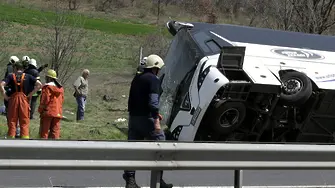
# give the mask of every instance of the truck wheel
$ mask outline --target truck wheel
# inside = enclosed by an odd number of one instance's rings
[[[282,76],[281,80],[283,83],[284,87],[280,97],[281,101],[285,104],[295,105],[299,105],[303,104],[309,99],[312,94],[312,83],[310,79],[304,74],[300,72],[287,72]]]
[[[246,108],[244,104],[240,102],[227,101],[229,102],[224,102],[220,105],[214,108],[210,116],[209,117],[210,124],[215,132],[217,132],[214,134],[220,134],[220,135],[224,134],[224,135],[232,133],[236,128],[238,128],[244,119],[246,114]]]

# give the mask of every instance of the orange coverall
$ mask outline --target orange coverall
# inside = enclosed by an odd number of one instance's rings
[[[64,100],[64,91],[63,87],[58,87],[52,82],[46,84],[42,87],[42,91],[40,100],[40,104],[38,110],[40,114],[40,138],[44,139],[48,139],[49,136],[53,139],[59,139],[60,135],[60,122],[62,118],[62,108]]]
[[[21,132],[21,138],[28,139],[29,139],[29,128],[30,118],[29,120],[30,113],[30,109],[29,100],[25,93],[24,94],[23,85],[25,74],[24,72],[21,77],[21,79],[19,83],[17,81],[16,76],[17,75],[13,74],[13,80],[16,88],[16,92],[11,95],[9,100],[8,103],[8,137],[13,138],[15,138],[16,132],[17,122],[19,121],[20,128]]]

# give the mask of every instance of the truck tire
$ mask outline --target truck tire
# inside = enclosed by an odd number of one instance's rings
[[[299,105],[303,104],[309,99],[312,94],[312,83],[310,79],[305,74],[300,72],[293,71],[291,72],[286,72],[283,76],[282,74],[281,80],[283,83],[284,87],[280,97],[281,103],[289,105]]]
[[[243,121],[246,115],[246,109],[245,105],[241,102],[229,101],[221,103],[219,106],[214,107],[208,118],[210,124],[215,132],[215,134],[226,135],[231,133],[237,128],[238,128]]]

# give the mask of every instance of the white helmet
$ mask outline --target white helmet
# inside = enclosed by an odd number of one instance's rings
[[[157,56],[159,55],[151,54],[153,55],[149,55],[147,58],[146,62],[144,66],[144,68],[156,68],[160,69],[164,66],[164,62],[161,57]]]
[[[36,69],[37,68],[37,64],[35,59],[30,59],[29,61],[29,65],[33,65]]]
[[[9,60],[9,62],[13,64],[17,62],[19,62],[19,58],[16,56],[11,56]]]
[[[22,59],[22,61],[30,61],[30,58],[27,56],[23,56]]]

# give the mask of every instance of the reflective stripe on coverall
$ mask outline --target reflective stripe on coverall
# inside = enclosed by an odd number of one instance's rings
[[[16,88],[16,92],[11,95],[9,100],[8,103],[8,137],[11,138],[15,138],[16,132],[17,123],[19,120],[20,130],[20,134],[21,138],[28,139],[29,139],[29,128],[30,118],[29,120],[30,112],[30,108],[29,101],[28,97],[24,94],[23,88],[23,84],[25,75],[25,73],[22,73],[21,79],[19,83],[17,82],[15,73],[14,75],[13,73],[13,80]]]
[[[42,92],[40,101],[40,105],[38,109],[38,111],[40,114],[40,138],[44,139],[48,139],[49,137],[53,139],[59,139],[60,135],[60,122],[62,118],[62,107],[64,100],[64,91],[63,87],[58,87],[53,83],[49,83],[45,85],[44,85],[42,89]]]

